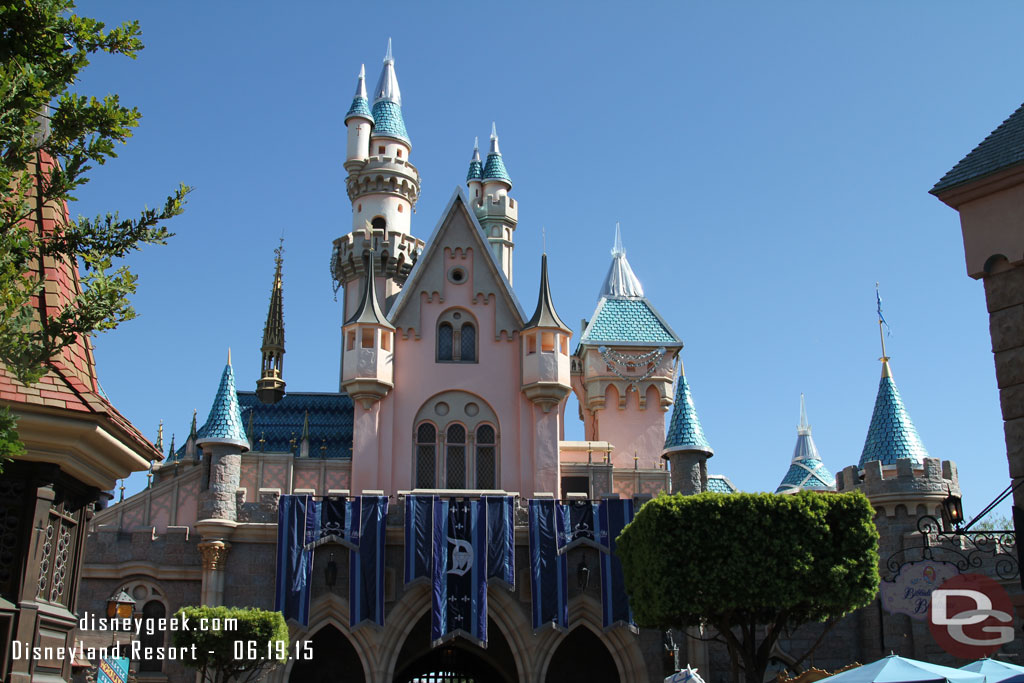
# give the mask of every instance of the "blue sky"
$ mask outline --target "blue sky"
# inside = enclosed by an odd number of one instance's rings
[[[285,234],[286,381],[290,390],[336,391],[341,317],[327,270],[332,241],[350,229],[350,208],[344,189],[345,114],[361,62],[375,83],[388,37],[392,37],[406,120],[424,187],[413,220],[414,235],[429,236],[455,186],[462,186],[475,135],[485,141],[494,119],[520,208],[515,255],[516,294],[532,311],[545,227],[555,305],[574,329],[593,312],[618,220],[630,261],[649,297],[686,343],[682,354],[701,421],[716,453],[708,466],[746,490],[775,490],[791,458],[802,391],[820,453],[833,473],[859,460],[877,389],[879,345],[874,288],[878,280],[892,336],[886,341],[896,381],[930,455],[958,461],[968,514],[979,510],[1009,483],[982,284],[966,277],[958,216],[926,191],[1024,100],[1019,48],[1024,6],[1011,3],[902,2],[814,3],[468,3],[277,3],[108,3],[82,5],[80,12],[111,22],[138,17],[147,47],[137,60],[99,56],[78,84],[82,93],[116,93],[143,112],[142,125],[117,159],[96,171],[71,213],[134,212],[144,204],[157,205],[179,181],[195,186],[186,214],[169,224],[178,236],[129,259],[139,278],[138,319],[95,339],[100,379],[115,405],[152,439],[162,418],[166,435],[186,436],[193,407],[206,416],[229,346],[241,388],[254,388],[277,239]],[[573,402],[567,410],[567,438],[583,438]],[[145,485],[144,475],[133,476],[128,492]]]

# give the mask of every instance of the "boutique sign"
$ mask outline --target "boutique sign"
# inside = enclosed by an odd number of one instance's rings
[[[948,579],[960,573],[954,563],[927,560],[915,562],[904,563],[892,581],[883,581],[880,588],[883,608],[891,614],[904,614],[914,619],[923,621],[927,620],[932,599],[933,592]]]

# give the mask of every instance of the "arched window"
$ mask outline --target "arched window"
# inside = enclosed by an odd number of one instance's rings
[[[478,426],[476,433],[476,488],[483,489],[497,489],[495,434],[494,427],[488,424]]]
[[[451,324],[444,322],[438,327],[438,351],[437,356],[439,361],[449,361],[453,360],[453,328]]]
[[[436,488],[436,430],[433,424],[425,422],[418,426],[416,437],[417,444],[416,451],[416,488]]]
[[[371,221],[371,225],[372,229],[377,230],[384,230],[386,227],[386,221],[384,217],[378,216]]]
[[[465,323],[460,329],[459,333],[460,337],[460,360],[466,362],[475,362],[476,358],[476,340],[475,327],[470,323]]]
[[[143,651],[155,652],[155,649],[150,650],[147,648],[163,648],[165,635],[163,630],[156,627],[159,622],[157,620],[165,618],[166,614],[166,609],[162,602],[155,600],[150,600],[143,605],[142,614],[145,624],[153,624],[152,633],[143,628],[139,638]],[[140,672],[162,672],[162,659],[155,657],[141,659],[139,667]]]
[[[476,363],[478,358],[476,321],[470,313],[463,309],[451,309],[446,311],[438,318],[437,329],[437,361],[442,362],[465,362]]]
[[[459,489],[466,488],[466,430],[461,424],[452,424],[447,428],[446,443],[446,476],[445,487],[451,489]]]

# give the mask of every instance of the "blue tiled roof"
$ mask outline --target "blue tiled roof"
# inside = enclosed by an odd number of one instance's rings
[[[911,459],[919,465],[928,454],[904,406],[898,390],[891,376],[882,376],[868,433],[858,466],[863,467],[867,462],[879,461],[884,465],[895,464],[898,459]]]
[[[593,317],[581,338],[581,343],[622,343],[658,345],[662,344],[681,345],[681,341],[659,318],[648,301],[643,298],[618,298],[602,297]]]
[[[344,119],[346,123],[350,117],[361,116],[373,121],[373,115],[371,114],[367,98],[363,97],[357,97],[353,99],[351,106]]]
[[[379,100],[373,106],[372,116],[375,123],[372,136],[384,136],[397,138],[406,142],[410,142],[404,122],[400,105],[388,100]]]
[[[511,180],[504,163],[501,154],[491,153],[487,157],[483,172],[483,179],[494,179],[503,180],[511,184]]]
[[[704,433],[697,414],[688,383],[684,374],[680,374],[676,388],[673,411],[666,436],[664,448],[665,452],[685,450],[699,450],[714,453]]]
[[[309,457],[314,458],[351,458],[353,439],[353,402],[347,394],[296,393],[290,391],[277,403],[270,405],[263,404],[256,396],[255,392],[238,392],[238,399],[241,405],[244,424],[251,425],[252,452],[297,452],[300,445],[305,417],[308,411],[309,427]],[[293,437],[296,441],[294,448],[291,443]]]
[[[232,366],[229,362],[223,371],[218,390],[213,402],[210,413],[205,423],[197,432],[197,443],[210,442],[235,444],[247,449],[249,445],[242,422]]]
[[[482,179],[483,175],[482,163],[479,160],[475,159],[470,162],[469,170],[467,174],[467,181]]]
[[[707,488],[708,492],[725,493],[736,493],[737,489],[725,475],[708,475]]]
[[[792,492],[807,489],[823,490],[835,488],[835,478],[821,460],[810,433],[800,433],[798,437],[790,467],[775,493]]]

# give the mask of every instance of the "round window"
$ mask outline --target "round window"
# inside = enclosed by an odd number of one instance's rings
[[[460,267],[453,267],[448,272],[448,279],[455,284],[461,284],[465,282],[467,278],[466,271]]]

